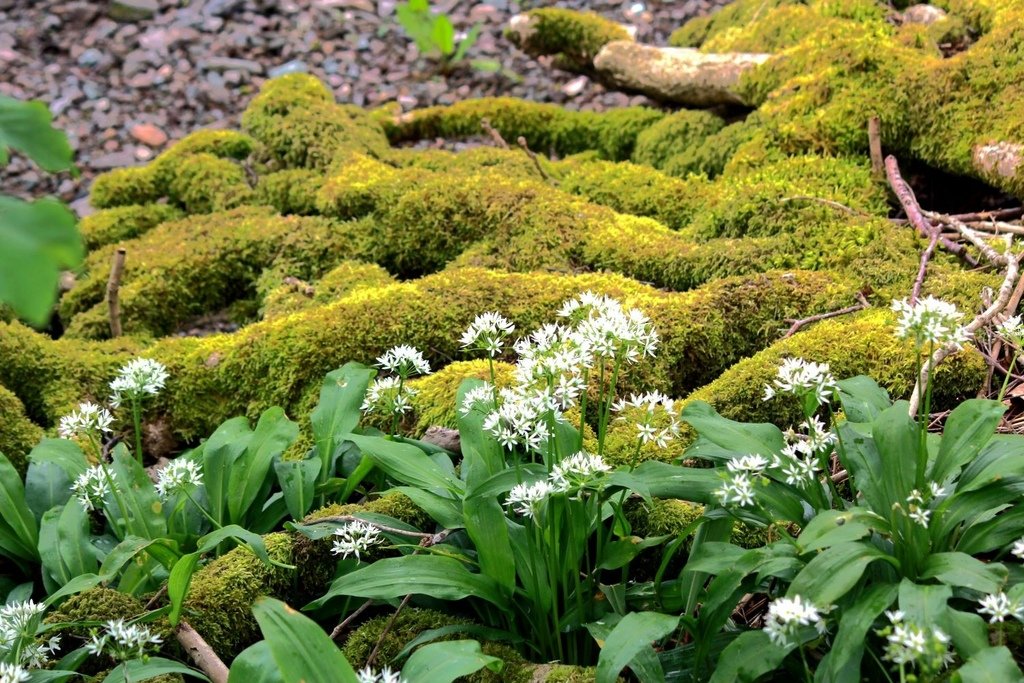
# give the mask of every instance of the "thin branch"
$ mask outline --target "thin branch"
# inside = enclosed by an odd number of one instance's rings
[[[925,218],[911,188],[902,177],[900,173],[897,160],[891,155],[885,158],[885,167],[889,183],[900,202],[910,222],[922,237],[931,239],[933,228]],[[973,267],[977,267],[978,263],[966,250],[964,246],[940,236],[939,241],[945,249],[956,255]]]
[[[166,594],[167,590],[167,585],[165,582],[161,587],[156,594],[153,595],[147,603],[144,610],[149,611],[155,608],[156,606]]]
[[[413,594],[407,594],[402,600],[398,607],[385,626],[366,661],[366,666],[371,667],[379,651],[379,649],[401,612],[409,602]]]
[[[488,134],[497,146],[503,149],[510,149],[509,145],[501,135],[499,131],[492,127],[488,118],[483,118],[481,121],[481,127],[484,132]]]
[[[114,254],[106,291],[106,298],[108,306],[110,331],[113,339],[122,335],[121,312],[119,298],[119,290],[124,269],[126,250],[118,247]]]
[[[782,340],[792,336],[804,326],[815,322],[848,314],[869,308],[870,304],[866,299],[862,293],[858,292],[857,296],[859,303],[845,308],[815,315],[800,319],[788,319],[784,320],[793,324],[783,336]]]
[[[913,286],[910,301],[912,305],[918,301],[923,283],[926,275],[927,265],[933,254],[940,238],[941,234],[938,228],[934,227],[932,231],[932,235],[927,247],[922,253],[918,273]]]
[[[868,132],[869,150],[872,169],[873,174],[877,177],[883,177],[885,173],[881,140],[880,124],[880,120],[878,116],[871,116],[868,121]]]
[[[545,181],[550,184],[557,184],[543,168],[537,155],[530,149],[524,136],[518,136],[517,143],[519,146],[533,162],[538,172]]]
[[[1024,213],[1024,207],[1009,208],[960,214],[952,214],[951,217],[966,223],[981,221],[985,221],[1003,219],[1012,219],[1021,217]]]
[[[176,632],[176,637],[178,641],[200,670],[209,678],[212,683],[226,683],[228,679],[228,668],[206,641],[186,621],[182,620]]]
[[[999,266],[1004,265],[1007,260],[1012,258],[1008,250],[1006,255],[1001,255],[997,252],[975,231],[962,222],[955,219],[950,219],[950,224],[958,230],[961,235],[975,246],[992,265]]]
[[[785,197],[780,199],[779,202],[802,201],[811,201],[832,207],[854,216],[871,217],[871,214],[862,211],[856,210],[848,206],[836,201],[818,197],[801,195],[799,196]]]
[[[364,611],[374,604],[375,600],[371,598],[365,601],[360,607],[338,624],[330,634],[330,638],[334,640],[338,638]]]

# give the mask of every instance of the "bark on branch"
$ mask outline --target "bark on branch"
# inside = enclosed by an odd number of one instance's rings
[[[189,655],[198,668],[205,673],[212,683],[227,683],[229,672],[228,668],[206,641],[186,621],[182,620],[176,632],[176,637],[182,647]]]

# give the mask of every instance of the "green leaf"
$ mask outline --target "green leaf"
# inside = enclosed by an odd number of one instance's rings
[[[740,455],[759,454],[768,457],[780,454],[786,442],[780,429],[773,424],[751,424],[734,421],[721,416],[707,402],[697,400],[688,404],[680,414],[681,419],[695,428],[702,438],[726,451]]]
[[[985,620],[977,614],[964,612],[953,609],[946,609],[945,618],[941,623],[942,627],[948,632],[961,659],[967,659],[990,645],[989,638],[989,626]]]
[[[888,498],[887,503],[904,502],[909,494],[915,487],[915,473],[917,469],[917,455],[919,434],[917,425],[909,416],[906,402],[900,401],[882,413],[872,424],[872,434],[879,454],[881,465],[880,476]],[[889,511],[876,509],[875,512],[885,515]]]
[[[679,623],[679,617],[652,612],[631,612],[621,619],[608,636],[600,652],[597,669],[597,683],[614,683],[622,670],[640,653],[651,648],[653,642],[660,640],[674,631]]]
[[[51,115],[46,105],[39,101],[23,102],[0,94],[0,151],[5,151],[10,148],[18,149],[44,170],[53,172],[72,169],[72,150],[65,133],[53,127]]]
[[[887,522],[870,511],[859,508],[853,508],[846,510],[826,510],[817,515],[805,526],[798,539],[802,554],[841,543],[858,540],[871,533],[873,529],[888,529]]]
[[[431,34],[431,39],[433,43],[445,58],[452,55],[455,49],[454,38],[454,28],[451,22],[446,15],[440,15],[434,18]]]
[[[29,202],[0,195],[0,301],[9,303],[18,314],[34,325],[41,326],[47,322],[57,295],[58,280],[61,270],[78,268],[84,253],[73,215],[60,201],[45,199]]]
[[[167,533],[166,519],[163,514],[163,504],[147,472],[123,444],[119,444],[112,453],[112,468],[115,480],[121,493],[120,500],[124,500],[128,509],[122,513],[127,533],[146,538],[157,539],[166,537]],[[108,505],[112,501],[116,509],[118,498],[108,498]]]
[[[227,683],[284,683],[284,679],[278,669],[269,646],[265,640],[261,640],[240,653],[232,662]]]
[[[701,467],[684,467],[663,462],[650,460],[643,463],[632,472],[632,476],[645,484],[651,496],[657,498],[671,498],[707,504],[715,501],[713,491],[721,486],[723,480],[713,468]]]
[[[258,504],[261,508],[263,501],[256,500],[273,462],[297,437],[299,432],[299,426],[290,420],[280,407],[273,407],[265,411],[261,416],[244,452],[235,462],[230,471],[228,485],[228,506],[229,520],[233,523],[240,523],[248,510]]]
[[[894,584],[875,584],[857,596],[851,607],[844,610],[831,648],[822,660],[815,673],[815,683],[860,683],[861,662],[865,649],[867,635],[878,616],[892,605],[898,594],[898,587]]]
[[[497,499],[493,497],[474,497],[466,498],[463,505],[463,516],[466,530],[476,549],[482,574],[491,577],[510,597],[515,589],[515,561],[509,537],[508,524],[505,513]]]
[[[67,475],[69,479],[73,480],[89,469],[89,464],[84,454],[78,444],[70,440],[45,438],[33,448],[28,457],[29,463],[39,463],[50,462],[59,466]]]
[[[999,592],[1006,581],[1008,573],[1006,567],[1001,564],[984,562],[962,552],[945,552],[933,554],[928,557],[920,575],[921,579],[935,578],[947,585],[954,587],[964,587],[987,594]]]
[[[351,596],[384,600],[401,597],[407,594],[420,594],[442,600],[460,600],[472,596],[488,601],[502,609],[509,609],[509,601],[495,580],[485,575],[471,573],[463,562],[453,558],[435,555],[410,555],[399,557],[382,559],[339,578],[333,583],[324,599],[337,596]]]
[[[331,468],[335,452],[344,440],[346,435],[356,428],[361,417],[360,407],[370,381],[375,374],[374,370],[358,363],[350,362],[326,375],[320,391],[319,401],[311,416],[312,429],[317,452],[323,465],[319,476],[324,479],[334,474]]]
[[[880,559],[895,563],[894,559],[879,549],[866,543],[850,542],[835,545],[823,551],[811,560],[793,580],[787,592],[789,596],[799,595],[819,606],[833,605],[852,588],[861,578],[868,565]]]
[[[1005,646],[989,647],[973,655],[953,676],[953,680],[962,683],[1021,683],[1024,678],[1009,649]]]
[[[280,601],[270,598],[260,598],[253,607],[253,612],[284,683],[312,683],[316,682],[359,683],[356,675],[349,663],[327,634],[312,620]]]
[[[838,381],[839,396],[847,421],[858,423],[869,423],[874,421],[879,415],[890,407],[891,403],[888,392],[869,377],[862,375]]]
[[[61,467],[55,462],[30,462],[25,479],[25,497],[34,517],[39,520],[47,510],[64,504],[73,496],[71,488],[73,481]]]
[[[429,681],[433,683],[450,683],[458,678],[472,674],[484,668],[498,673],[504,665],[501,659],[483,653],[478,642],[474,640],[460,640],[428,644],[415,651],[402,669],[402,678],[407,681]]]
[[[474,410],[465,415],[459,410],[457,416],[460,444],[463,458],[461,475],[470,489],[505,469],[504,453],[499,443],[485,433],[483,426],[484,414],[480,411]],[[467,378],[460,383],[456,398],[456,405],[461,406],[466,393],[484,384],[482,380],[474,378]]]
[[[903,579],[899,586],[899,607],[906,615],[906,622],[925,625],[930,624],[939,624],[948,610],[947,603],[952,595],[951,587],[944,585],[924,585],[915,583],[907,579]]]
[[[466,55],[478,39],[482,29],[481,24],[476,24],[468,31],[464,38],[460,41],[458,46],[451,58],[451,62],[458,62],[464,59]]]
[[[220,523],[224,523],[229,493],[230,476],[235,461],[243,455],[252,436],[251,430],[245,417],[236,417],[222,423],[201,447],[201,452],[203,467],[203,479],[212,517]]]
[[[277,460],[274,464],[274,469],[286,503],[288,511],[293,519],[300,520],[308,513],[312,506],[314,497],[315,486],[322,464],[319,459],[307,459],[302,461],[290,460]]]
[[[102,683],[135,683],[170,674],[181,674],[204,681],[210,681],[207,677],[198,671],[175,661],[159,657],[150,657],[144,662],[139,659],[131,660],[121,664],[107,674]]]
[[[171,626],[176,627],[179,623],[181,611],[187,594],[190,583],[200,557],[200,553],[196,552],[182,556],[175,564],[170,572],[167,584],[167,593],[171,608],[168,617]]]
[[[294,569],[294,567],[274,561],[269,556],[262,536],[237,525],[227,525],[204,536],[197,541],[196,552],[201,553],[210,552],[227,539],[233,539],[245,544],[265,564]]]
[[[756,680],[761,676],[780,667],[783,661],[793,648],[776,646],[762,629],[742,633],[724,649],[717,662],[710,683],[722,683],[751,682]]]
[[[373,459],[376,465],[390,477],[405,484],[441,495],[464,495],[465,484],[451,475],[421,450],[411,445],[393,441],[380,437],[349,434],[346,438],[356,444],[363,453]]]
[[[94,573],[99,566],[90,544],[88,514],[76,499],[72,499],[62,507],[51,509],[44,514],[40,527],[39,544],[39,555],[47,577],[52,580],[56,588],[62,587],[77,576]]]
[[[957,406],[950,414],[946,420],[938,454],[934,462],[930,476],[932,480],[941,483],[956,470],[973,460],[992,438],[1005,410],[1003,404],[996,401],[980,399],[969,399]]]
[[[11,548],[21,559],[34,560],[39,558],[36,548],[39,536],[36,520],[27,504],[21,479],[17,471],[6,457],[0,452],[0,536],[4,537],[3,547]]]

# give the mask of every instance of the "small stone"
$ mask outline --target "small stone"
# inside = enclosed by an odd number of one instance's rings
[[[155,148],[163,146],[168,140],[167,134],[161,129],[155,125],[147,123],[134,125],[130,130],[129,133],[133,139],[147,146]]]
[[[293,60],[269,70],[268,75],[272,78],[288,74],[299,73],[308,73],[309,69],[308,65],[302,61],[298,60]]]
[[[153,152],[150,148],[143,146],[139,146],[134,149],[134,155],[137,160],[142,161],[147,161],[153,158]]]
[[[78,57],[77,62],[80,66],[87,67],[94,67],[98,65],[104,60],[105,56],[101,51],[95,48],[90,48],[86,50]]]
[[[237,58],[219,57],[212,57],[199,62],[199,68],[208,71],[217,71],[221,72],[229,70],[236,70],[243,71],[254,74],[263,74],[263,67],[258,62],[251,60]]]
[[[117,21],[128,22],[144,20],[153,18],[159,10],[159,6],[157,0],[113,0],[110,4],[108,12],[109,16]]]
[[[580,94],[585,88],[589,81],[589,79],[585,76],[578,76],[567,83],[560,88],[564,94],[570,97],[574,97]]]
[[[917,4],[909,7],[903,12],[903,21],[906,23],[921,24],[926,26],[947,18],[946,12],[940,8],[931,5],[923,4]]]

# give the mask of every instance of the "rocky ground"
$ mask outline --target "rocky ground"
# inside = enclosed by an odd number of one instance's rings
[[[85,195],[92,176],[107,169],[146,162],[175,140],[198,127],[234,126],[239,113],[266,78],[290,71],[310,71],[331,85],[339,101],[372,107],[393,101],[408,109],[484,95],[506,94],[585,109],[600,109],[644,100],[609,91],[583,77],[557,71],[520,53],[502,37],[502,28],[514,13],[545,3],[505,0],[440,0],[430,5],[449,15],[458,31],[480,24],[483,31],[468,56],[500,64],[498,72],[462,67],[442,76],[433,62],[421,55],[395,20],[395,0],[59,0],[0,0],[0,94],[23,99],[45,100],[76,149],[81,177],[47,176],[16,157],[0,174],[3,192],[26,196],[54,193],[83,213],[89,211]],[[589,9],[636,27],[639,39],[659,43],[687,18],[707,12],[727,0],[569,0],[556,5]],[[126,6],[140,8],[136,13],[123,12]]]

